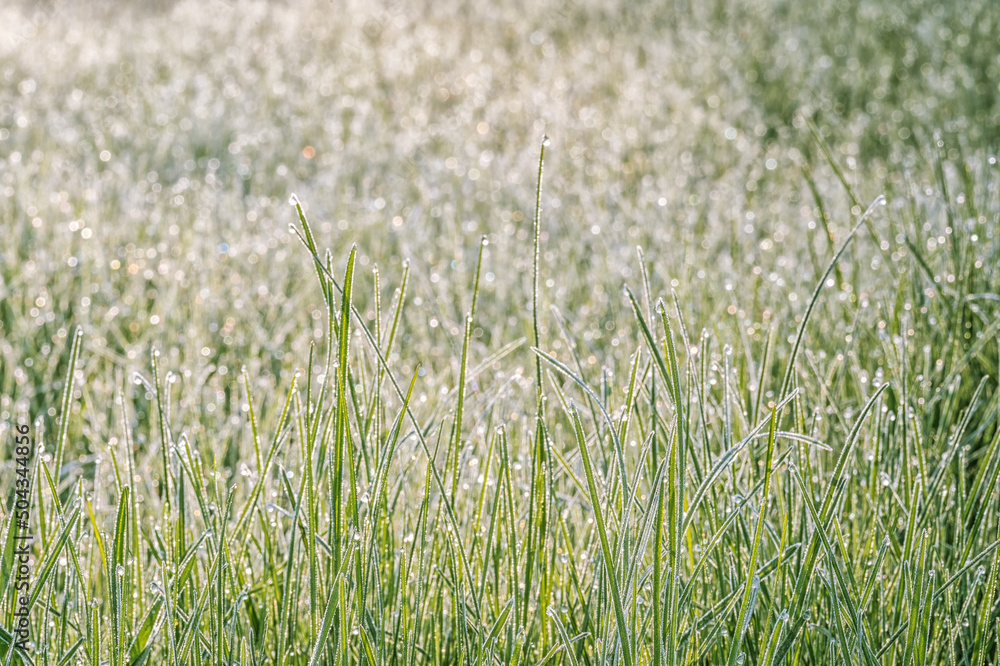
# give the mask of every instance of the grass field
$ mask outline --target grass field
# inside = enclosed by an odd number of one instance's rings
[[[998,664],[1000,558],[1000,6],[992,0],[641,1],[463,2],[125,3],[53,1],[0,7],[0,665],[273,664],[860,665]],[[21,545],[30,534],[30,586],[18,587]],[[18,468],[27,465],[33,485],[19,497]],[[25,425],[32,456],[17,453]]]

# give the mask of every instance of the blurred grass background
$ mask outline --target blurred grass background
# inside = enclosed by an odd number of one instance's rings
[[[1000,14],[992,1],[614,3],[561,0],[550,3],[501,3],[485,7],[440,3],[15,3],[2,10],[0,120],[2,259],[2,394],[6,413],[19,398],[36,411],[54,400],[67,331],[78,322],[89,332],[88,372],[110,390],[115,371],[143,364],[154,341],[198,385],[222,389],[245,361],[262,382],[305,361],[301,353],[320,298],[301,282],[310,268],[290,241],[288,195],[297,192],[335,253],[358,241],[365,271],[379,258],[383,284],[394,284],[407,257],[421,266],[413,294],[431,316],[407,332],[408,363],[451,358],[478,236],[489,233],[483,326],[475,337],[486,349],[523,334],[528,234],[536,145],[543,131],[552,136],[546,208],[546,301],[573,304],[566,316],[597,353],[620,335],[621,290],[639,244],[654,264],[657,284],[678,289],[697,323],[733,321],[757,340],[770,320],[791,321],[831,249],[802,167],[812,171],[835,238],[849,227],[849,199],[824,162],[802,119],[814,119],[864,205],[881,192],[890,198],[890,224],[880,224],[883,254],[861,242],[841,298],[869,297],[871,324],[898,284],[884,257],[907,255],[900,233],[917,243],[936,279],[961,272],[951,261],[947,229],[959,225],[983,229],[973,253],[988,263],[996,257],[996,169],[992,166],[1000,125]],[[900,259],[917,281],[915,262]]]

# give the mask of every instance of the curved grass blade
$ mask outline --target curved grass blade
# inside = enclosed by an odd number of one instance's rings
[[[559,636],[569,660],[571,666],[579,666],[575,653],[573,649],[571,640],[563,624],[558,617],[558,610],[554,607],[550,607],[545,611],[556,627]]]
[[[70,357],[64,382],[61,400],[59,428],[56,445],[54,470],[57,483],[61,477],[61,472],[64,460],[65,447],[68,436],[68,431],[70,419],[70,404],[74,393],[76,376],[83,336],[83,331],[81,327],[77,327],[74,334],[70,353]]]
[[[572,402],[570,408],[573,425],[585,470],[595,518],[597,524],[606,573],[609,580],[617,625],[620,645],[625,666],[632,666],[633,663],[627,625],[622,604],[621,594],[618,583],[614,560],[609,545],[605,523],[590,457],[578,412]]]
[[[777,395],[779,399],[784,398],[790,388],[795,364],[806,329],[823,288],[830,274],[854,237],[876,208],[885,203],[885,197],[881,195],[874,200],[860,217],[828,264],[826,269],[816,285],[801,321],[788,359],[784,376],[780,389]]]
[[[742,642],[744,633],[750,619],[759,582],[756,566],[765,517],[768,508],[774,444],[777,427],[777,408],[771,412],[768,441],[764,470],[764,484],[757,524],[754,534],[743,598],[737,621],[737,632],[733,637],[726,666],[735,666]]]

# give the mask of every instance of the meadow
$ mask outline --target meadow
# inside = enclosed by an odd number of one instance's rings
[[[1000,6],[992,0],[790,0],[459,2],[72,2],[6,2],[0,15],[0,663],[56,666],[414,664],[983,666],[998,663],[1000,623]],[[19,588],[19,552],[30,535],[30,586]],[[31,456],[18,453],[21,429],[30,431]],[[16,482],[27,465],[31,492]]]

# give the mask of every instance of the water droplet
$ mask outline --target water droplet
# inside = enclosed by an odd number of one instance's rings
[[[133,385],[139,385],[144,386],[147,390],[152,392],[154,390],[152,385],[142,374],[137,371],[133,371],[131,378]]]
[[[549,137],[547,135],[543,135],[542,142],[542,146],[549,147],[547,146],[551,145],[551,141]]]
[[[299,200],[296,194],[292,193],[289,197],[288,201],[289,205],[295,206],[299,204]]]
[[[125,568],[122,564],[118,564],[116,567],[116,573],[119,577],[124,576],[125,572]]]

